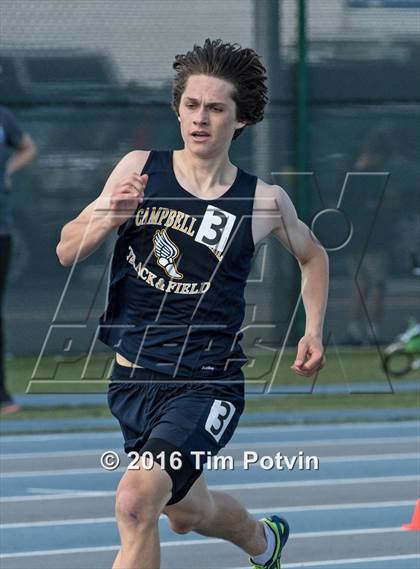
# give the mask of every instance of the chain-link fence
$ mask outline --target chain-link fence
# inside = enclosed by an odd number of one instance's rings
[[[331,251],[331,294],[326,329],[337,342],[370,341],[363,328],[374,319],[380,339],[389,339],[402,329],[408,316],[418,310],[417,283],[410,277],[410,250],[420,251],[420,204],[418,158],[420,153],[419,60],[420,2],[328,0],[142,0],[89,0],[3,0],[0,7],[0,104],[9,106],[38,144],[37,160],[13,178],[13,199],[15,223],[13,264],[8,295],[8,348],[15,353],[38,353],[53,320],[64,327],[52,329],[46,343],[47,353],[61,352],[71,326],[79,331],[71,350],[86,352],[104,304],[107,265],[112,248],[111,241],[76,268],[66,289],[68,270],[61,268],[54,253],[61,227],[99,194],[110,171],[118,159],[131,149],[182,147],[178,123],[169,105],[173,58],[209,36],[255,48],[264,58],[270,76],[270,101],[264,122],[250,129],[233,144],[231,158],[237,165],[287,189],[302,216]],[[257,343],[281,346],[300,291],[296,262],[271,237],[259,244],[247,289],[246,348]],[[355,294],[354,280],[356,275],[363,298]]]

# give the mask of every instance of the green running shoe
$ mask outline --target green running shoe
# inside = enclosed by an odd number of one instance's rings
[[[252,569],[281,569],[280,558],[281,558],[281,554],[289,536],[289,525],[286,520],[275,515],[260,520],[269,526],[274,533],[276,541],[274,552],[272,557],[268,562],[263,565],[254,564],[256,563],[250,557],[249,559]]]

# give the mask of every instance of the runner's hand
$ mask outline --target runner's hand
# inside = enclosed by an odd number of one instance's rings
[[[144,190],[148,180],[148,174],[141,175],[137,173],[133,173],[128,177],[120,181],[114,188],[109,197],[108,215],[113,225],[117,227],[133,216],[139,204],[142,203],[144,196]]]
[[[324,367],[326,360],[323,347],[322,342],[318,337],[313,337],[306,334],[299,342],[297,356],[291,368],[297,375],[309,377]]]

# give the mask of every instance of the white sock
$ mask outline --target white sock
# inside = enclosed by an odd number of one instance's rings
[[[267,547],[265,551],[259,555],[252,557],[252,561],[256,564],[263,565],[268,562],[271,558],[274,552],[276,543],[276,538],[274,533],[269,526],[265,523],[263,523],[265,534],[267,541]]]

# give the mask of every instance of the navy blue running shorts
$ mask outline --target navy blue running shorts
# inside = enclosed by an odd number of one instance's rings
[[[208,456],[216,455],[231,439],[244,408],[244,376],[242,371],[227,376],[219,377],[217,381],[199,379],[195,380],[175,379],[168,375],[143,368],[131,368],[115,363],[108,391],[108,401],[111,412],[118,420],[124,437],[124,449],[126,453],[137,451],[140,455],[147,450],[152,454],[154,461],[158,462],[169,474],[173,482],[172,496],[167,505],[175,504],[183,498],[200,475]],[[168,456],[176,452],[181,457],[180,461],[171,463]],[[196,461],[196,451],[205,451],[199,466]],[[162,465],[162,455],[165,461]],[[161,457],[156,456],[163,452]]]

